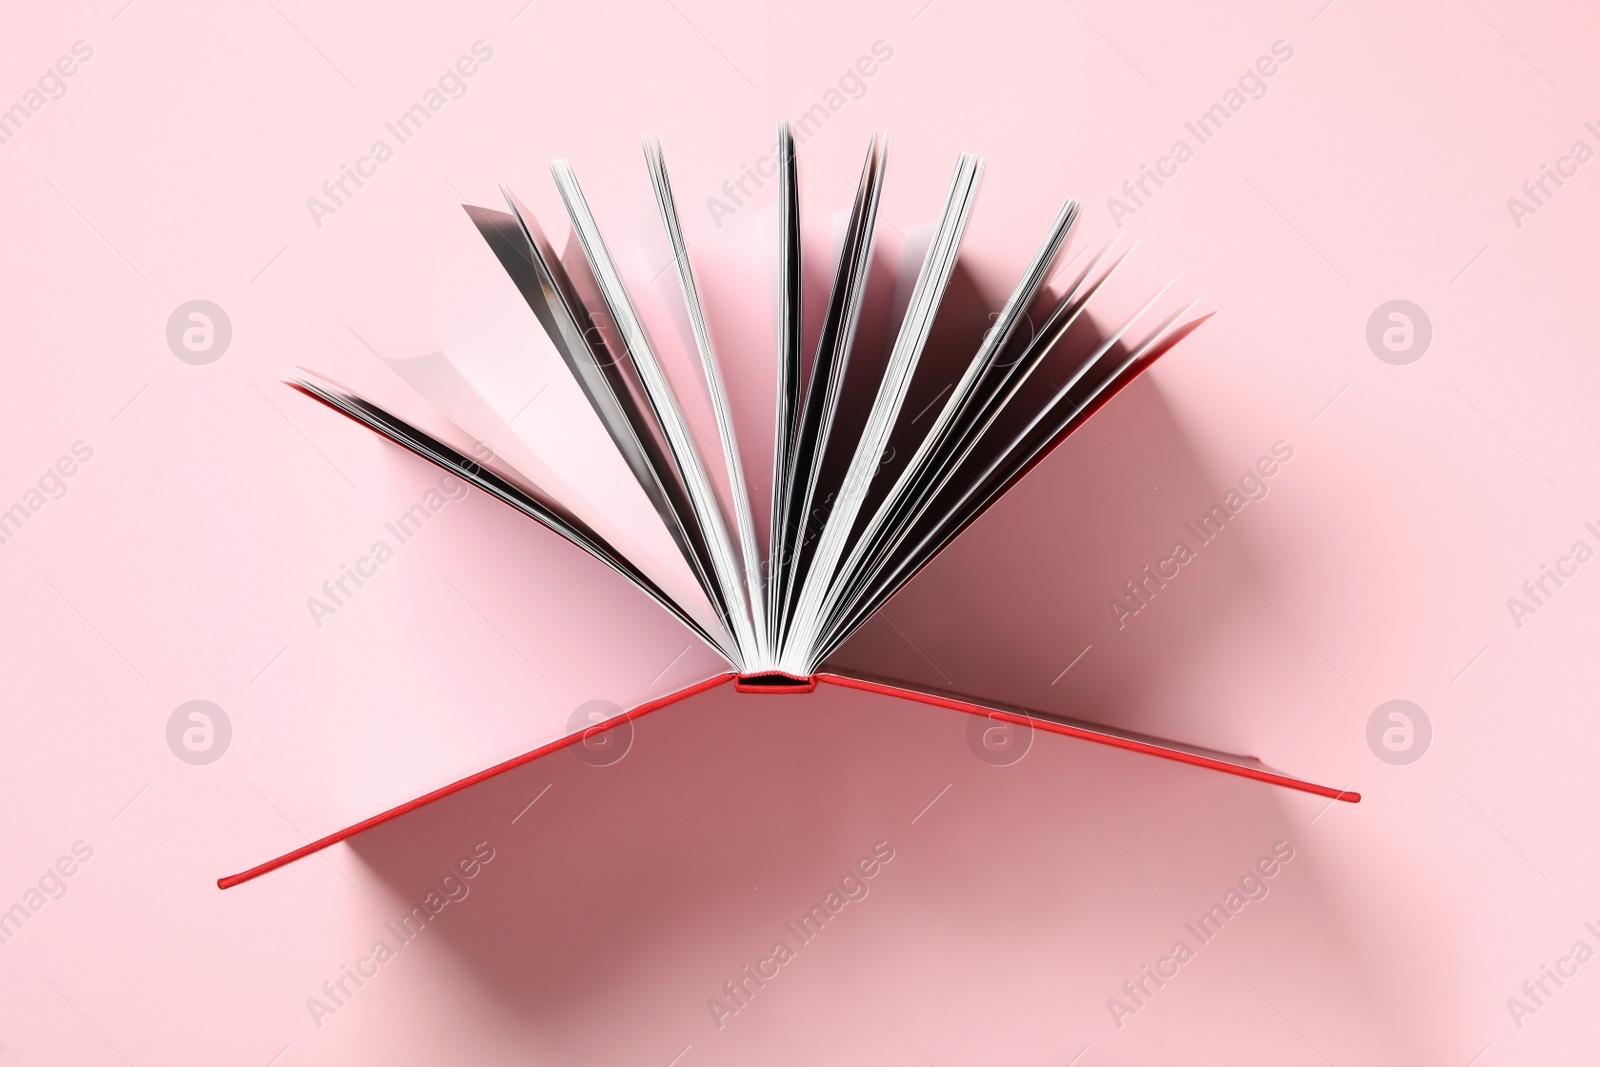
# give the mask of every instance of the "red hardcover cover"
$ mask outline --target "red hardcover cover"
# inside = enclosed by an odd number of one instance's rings
[[[474,774],[368,818],[245,871],[218,879],[218,887],[227,890],[407,813],[592,736],[732,680],[739,693],[763,695],[810,694],[821,683],[882,694],[1164,758],[1338,800],[1359,803],[1360,794],[1314,784],[1273,770],[1253,758],[1210,750],[1026,709],[976,703],[966,698],[906,686],[899,683],[824,672],[808,677],[777,673],[743,676],[729,672],[718,674]]]
[[[1360,802],[1360,794],[1308,782],[1272,769],[1253,757],[1236,755],[1033,710],[975,703],[967,699],[889,682],[823,672],[815,677],[821,682],[888,695],[1137,752],[1249,778],[1266,783],[1352,803]]]
[[[218,879],[218,888],[225,889],[253,879],[411,811],[566,747],[596,733],[604,731],[721,684],[736,676],[723,672],[667,695],[648,702],[577,733],[569,735],[440,788],[345,828],[243,872]]]

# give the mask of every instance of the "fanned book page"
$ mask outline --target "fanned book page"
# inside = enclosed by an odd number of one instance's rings
[[[469,206],[465,210],[531,309],[648,501],[695,584],[666,581],[659,560],[632,558],[616,533],[609,540],[556,485],[539,484],[546,469],[533,454],[493,471],[397,415],[337,386],[304,377],[290,385],[521,512],[626,578],[726,662],[728,670],[439,789],[218,883],[226,889],[506,770],[725,682],[752,696],[810,694],[821,684],[858,689],[1130,750],[1353,803],[1359,795],[1303,781],[1249,758],[991,701],[828,668],[827,661],[912,577],[1104,403],[1204,320],[1190,318],[1194,303],[1159,314],[1170,284],[1084,352],[1061,342],[1128,255],[1112,247],[1099,250],[1076,272],[1062,264],[1080,210],[1074,200],[1064,202],[999,312],[956,359],[925,360],[936,326],[963,312],[946,300],[983,174],[983,160],[961,153],[902,307],[897,306],[883,353],[868,352],[858,336],[868,304],[879,211],[890,155],[885,137],[871,139],[844,230],[813,345],[807,346],[798,167],[788,124],[778,129],[776,399],[769,498],[755,499],[732,401],[687,244],[659,137],[644,140],[645,161],[692,345],[688,362],[698,369],[715,433],[693,427],[662,363],[663,351],[634,304],[571,165],[557,160],[550,168],[580,254],[560,259],[536,219],[506,190],[506,211]],[[892,441],[907,457],[891,466],[882,461]],[[934,397],[918,410],[908,401],[917,389]],[[472,412],[471,398],[458,398],[451,410]]]

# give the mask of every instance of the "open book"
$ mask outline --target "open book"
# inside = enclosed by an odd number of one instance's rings
[[[1070,199],[1062,206],[1002,308],[973,350],[932,365],[923,360],[947,293],[984,167],[981,159],[962,153],[886,351],[863,355],[857,336],[867,298],[888,144],[876,136],[869,146],[819,322],[808,334],[802,299],[800,210],[794,142],[786,123],[778,131],[777,370],[770,501],[754,500],[716,347],[696,282],[659,139],[646,139],[643,153],[671,254],[706,403],[715,425],[715,454],[704,453],[658,348],[627,290],[570,165],[559,160],[550,167],[581,254],[560,258],[536,221],[508,191],[506,212],[468,206],[467,212],[539,320],[693,577],[688,587],[650,558],[632,558],[527,469],[485,466],[439,438],[341,388],[301,377],[292,386],[526,514],[628,579],[726,660],[729,670],[218,882],[225,889],[489,777],[730,679],[745,694],[799,694],[824,683],[875,691],[1021,726],[1096,741],[1351,802],[1360,796],[1275,772],[1258,761],[1029,710],[826,669],[828,658],[929,561],[1113,395],[1204,320],[1185,320],[1193,304],[1142,326],[1166,289],[1085,350],[1059,343],[1123,261],[1107,247],[1051,290],[1080,206]],[[915,378],[925,392],[943,386],[920,412],[906,404]]]

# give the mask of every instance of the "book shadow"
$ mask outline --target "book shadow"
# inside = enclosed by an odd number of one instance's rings
[[[709,1002],[731,1003],[723,985],[785,941],[799,959],[747,1002],[737,1023],[757,1043],[823,1041],[827,1026],[796,1039],[793,1017],[855,1016],[848,981],[897,991],[898,1023],[936,1047],[981,1049],[982,1029],[963,1024],[978,1008],[1021,1025],[1032,1008],[1009,992],[1019,974],[1037,973],[1050,1007],[1098,1026],[1123,974],[1109,975],[1103,962],[1122,960],[1132,976],[1156,944],[1188,937],[1173,910],[1202,912],[1279,840],[1299,846],[1307,820],[1325,802],[1195,768],[1041,733],[1013,766],[993,766],[973,747],[972,716],[829,686],[803,696],[741,695],[726,684],[639,719],[621,760],[598,767],[568,748],[352,838],[351,850],[389,896],[390,934],[400,954],[402,916],[455,896],[412,935],[438,970],[527,1056],[594,1062],[670,1057],[690,1041],[708,1053],[722,1037]],[[1362,964],[1342,934],[1346,921],[1322,892],[1315,859],[1304,859],[1269,901],[1216,961],[1231,970],[1274,955],[1284,930],[1315,940],[1320,982],[1343,989],[1345,1002],[1363,1000]],[[793,926],[874,849],[894,859],[879,865],[866,893],[807,943]],[[463,879],[456,864],[476,852],[494,857]]]
[[[1238,482],[1209,471],[1160,383],[1147,373],[1135,379],[1051,452],[886,602],[827,660],[827,667],[1047,712],[1246,755],[1263,707],[1220,707],[1182,694],[1205,689],[1229,643],[1260,639],[1250,631],[1265,606],[1245,578],[1260,557],[1251,504],[1219,524],[1212,510]],[[1044,377],[1101,346],[1109,333],[1091,314],[1075,325],[1037,376]],[[1119,340],[1104,358],[1123,359],[1129,348]],[[1180,543],[1192,556],[1187,562],[1175,561]],[[1253,456],[1240,458],[1241,471],[1249,471]]]

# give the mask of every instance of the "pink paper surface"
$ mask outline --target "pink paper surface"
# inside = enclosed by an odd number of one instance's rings
[[[7,387],[0,404],[0,672],[6,692],[0,799],[10,816],[0,863],[0,1054],[18,1063],[1235,1064],[1547,1064],[1590,1055],[1600,999],[1600,859],[1595,850],[1593,671],[1600,520],[1592,327],[1600,129],[1588,12],[1504,4],[973,5],[492,4],[323,8],[292,0],[225,8],[116,0],[13,10],[0,44],[0,172]],[[660,132],[760,500],[771,415],[773,182],[733,187],[769,148],[776,120],[806,117],[801,193],[809,251],[825,250],[874,129],[892,135],[883,223],[913,240],[936,214],[959,149],[989,160],[963,257],[996,309],[1065,196],[1084,201],[1074,253],[1122,236],[1142,243],[1094,320],[1106,329],[1171,277],[1213,317],[1017,487],[863,629],[840,665],[1239,753],[1364,796],[1351,806],[1042,734],[1010,765],[969,735],[969,716],[828,687],[799,698],[708,692],[639,722],[623,758],[599,767],[567,750],[225,894],[215,880],[604,716],[715,673],[720,662],[628,585],[553,536],[278,384],[301,365],[420,416],[428,408],[345,328],[397,359],[438,353],[550,383],[513,421],[529,441],[594,441],[581,396],[459,204],[499,207],[504,182],[566,243],[547,160],[570,157],[657,342],[682,355],[670,273],[637,137]],[[194,299],[222,308],[232,340],[212,355],[169,346],[168,319]],[[232,731],[221,758],[198,764],[183,744],[195,700],[220,707]],[[1141,606],[1124,592],[1184,540],[1195,554]],[[1209,544],[1187,529],[1236,488],[1245,504]],[[1411,302],[1412,348],[1383,347],[1395,300]],[[433,90],[439,107],[403,141],[387,128]],[[550,465],[572,482],[610,469],[579,449]],[[322,589],[359,564],[372,573],[335,603]],[[817,904],[831,916],[812,940],[790,929]],[[403,540],[389,528],[417,504],[428,517]],[[413,940],[401,917],[443,905]]]

